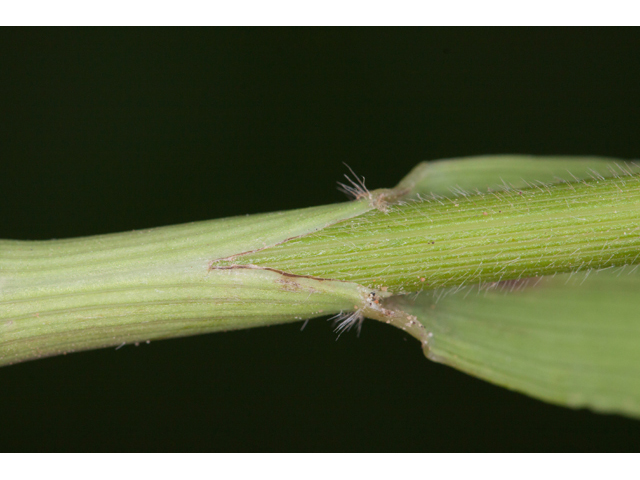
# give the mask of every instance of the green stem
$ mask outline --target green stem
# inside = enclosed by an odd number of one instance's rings
[[[496,191],[488,194],[461,194],[451,199],[436,196],[387,208],[386,202],[406,193],[410,187],[374,192],[356,202],[102,236],[41,242],[0,241],[0,365],[72,351],[209,332],[274,324],[354,310],[406,329],[416,336],[424,335],[424,328],[379,306],[378,296],[477,282],[488,282],[589,269],[600,269],[637,262],[640,251],[640,182],[637,176],[625,175],[606,179],[595,179],[587,182]],[[411,178],[424,181],[423,170]]]
[[[372,288],[385,288],[395,293],[404,293],[439,287],[447,287],[470,283],[491,282],[583,270],[600,269],[635,263],[640,255],[640,182],[637,175],[578,183],[564,184],[465,196],[449,199],[433,197],[426,201],[408,203],[393,208],[387,213],[375,210],[307,236],[228,261],[213,262],[214,268],[244,264],[266,267],[296,274],[354,282]]]
[[[360,287],[342,282],[319,282],[302,278],[294,282],[274,272],[264,270],[208,271],[209,262],[214,258],[281,242],[289,238],[310,233],[338,221],[370,210],[367,202],[361,201],[293,211],[217,220],[140,231],[64,240],[38,241],[0,241],[0,365],[69,352],[152,340],[288,322],[352,309],[361,297]]]

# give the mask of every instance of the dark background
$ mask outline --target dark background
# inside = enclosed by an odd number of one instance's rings
[[[45,239],[105,233],[250,213],[291,209],[345,200],[335,187],[349,163],[374,188],[392,186],[420,160],[486,153],[593,154],[632,158],[640,155],[640,37],[637,30],[477,29],[293,29],[95,29],[91,30],[5,29],[0,30],[0,238]],[[360,338],[348,333],[337,341],[329,323],[316,319],[302,333],[298,324],[210,335],[70,355],[0,368],[0,450],[57,451],[349,451],[640,450],[640,421],[551,406],[483,382],[425,359],[416,341],[388,326],[367,320]]]

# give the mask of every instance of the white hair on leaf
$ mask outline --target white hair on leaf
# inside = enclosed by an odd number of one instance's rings
[[[359,337],[364,319],[364,315],[361,309],[357,309],[355,312],[345,313],[341,312],[327,320],[332,321],[335,327],[334,332],[338,333],[336,340],[339,338],[342,333],[349,331],[353,328],[356,327],[358,337]]]
[[[358,177],[350,166],[343,162],[346,167],[347,167],[354,178],[353,180],[349,175],[345,174],[344,175],[350,185],[338,182],[338,189],[347,195],[355,199],[367,198],[371,199],[372,195],[371,194],[365,185],[365,177]]]

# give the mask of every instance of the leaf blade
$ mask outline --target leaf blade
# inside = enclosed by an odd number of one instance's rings
[[[544,277],[512,291],[513,283],[462,288],[455,292],[435,292],[431,295],[424,294],[413,302],[405,298],[395,300],[395,307],[417,316],[429,333],[429,340],[425,350],[427,357],[491,382],[550,402],[574,408],[587,407],[600,412],[615,412],[640,417],[640,324],[633,294],[640,289],[640,275],[636,270],[630,276],[623,271]]]

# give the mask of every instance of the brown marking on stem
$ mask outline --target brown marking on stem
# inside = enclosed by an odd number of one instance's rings
[[[213,265],[209,267],[209,271],[214,270],[221,270],[244,269],[265,270],[274,272],[286,277],[297,278],[307,278],[320,281],[338,281],[347,283],[351,283],[344,280],[338,280],[330,279],[308,275],[294,274],[290,273],[280,270],[268,267],[259,266],[250,264],[244,265],[217,266]]]
[[[295,239],[300,238],[315,232],[309,232],[307,233],[291,237],[276,243],[270,245],[266,245],[260,248],[246,251],[226,257],[215,259],[209,262],[208,270],[218,269],[223,267],[219,267],[214,265],[215,263],[226,262],[233,262],[239,257],[263,251],[263,250],[280,245]],[[322,228],[326,228],[335,224],[329,224]]]

